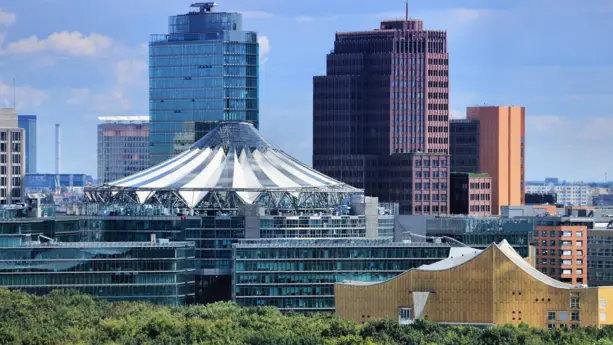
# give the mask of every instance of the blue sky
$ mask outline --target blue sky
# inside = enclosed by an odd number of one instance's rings
[[[577,0],[410,0],[410,16],[425,20],[425,28],[449,30],[451,108],[454,118],[464,117],[466,106],[483,104],[524,105],[527,109],[527,179],[555,176],[570,180],[602,180],[606,171],[613,177],[612,141],[613,137],[613,60],[610,34],[613,30],[613,0]],[[96,127],[98,115],[146,115],[148,111],[147,44],[149,33],[166,33],[168,15],[187,12],[189,0],[0,0],[0,106],[12,105],[12,79],[16,79],[17,105],[20,113],[38,115],[38,165],[41,172],[53,172],[53,123],[60,122],[63,128],[63,171],[96,174]],[[404,2],[400,0],[313,0],[309,1],[277,0],[218,0],[220,10],[244,12],[245,28],[260,33],[262,55],[260,120],[263,133],[282,148],[306,163],[311,162],[312,114],[312,76],[325,73],[325,55],[332,49],[335,31],[374,30],[380,21],[404,16]]]

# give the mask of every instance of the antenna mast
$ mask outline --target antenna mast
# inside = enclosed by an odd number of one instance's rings
[[[405,0],[405,20],[408,21],[408,0]]]

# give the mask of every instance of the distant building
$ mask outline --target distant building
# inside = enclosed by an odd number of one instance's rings
[[[585,184],[562,184],[558,185],[550,184],[528,184],[526,187],[526,193],[537,194],[555,193],[557,198],[557,203],[566,206],[589,206],[589,186]]]
[[[500,206],[511,205],[519,205],[524,204],[525,184],[525,108],[517,106],[485,106],[481,107],[467,107],[467,120],[479,120],[479,139],[478,172],[488,173],[492,179],[492,214],[500,214]]]
[[[25,189],[27,193],[57,193],[63,190],[72,193],[83,194],[84,188],[93,184],[93,179],[90,175],[82,174],[27,174],[25,177]]]
[[[447,50],[447,33],[442,30],[425,30],[423,20],[384,20],[376,30],[336,33],[333,51],[328,55],[326,75],[313,77],[313,167],[331,177],[365,190],[366,195],[378,197],[380,201],[399,203],[400,214],[449,214],[449,192],[449,58]]]
[[[25,130],[25,139],[26,161],[26,173],[37,173],[37,115],[18,115],[18,127]]]
[[[601,194],[593,196],[592,197],[592,201],[591,205],[597,207],[609,207],[613,206],[613,194]]]
[[[556,193],[531,193],[527,192],[525,195],[525,205],[537,205],[548,204],[553,205],[557,204],[557,197]]]
[[[18,127],[18,116],[15,110],[11,108],[0,108],[0,204],[15,204],[23,201],[24,193],[24,184],[26,157],[26,149],[24,144],[25,130]]]
[[[145,116],[114,116],[112,117],[100,117],[99,120],[103,122],[98,125],[98,182],[103,183],[117,180],[144,170],[150,166],[149,143],[149,117]]]
[[[383,282],[361,282],[349,281],[335,284],[334,295],[337,315],[359,322],[386,317],[396,320],[401,324],[409,324],[420,318],[426,318],[430,321],[443,324],[484,326],[491,325],[515,325],[526,324],[533,327],[562,328],[581,326],[600,326],[612,324],[610,306],[613,302],[613,287],[588,288],[560,282],[541,273],[519,256],[507,242],[492,244],[482,252],[443,260],[436,263],[411,269],[396,277]]]
[[[462,173],[452,173],[450,181],[451,200],[450,205],[452,214],[458,214],[478,216],[487,216],[491,215],[491,179],[488,174]]]
[[[191,5],[196,11],[169,17],[168,34],[152,34],[149,46],[149,94],[151,125],[150,147],[151,165],[160,163],[186,150],[223,120],[237,120],[248,121],[258,128],[259,122],[259,98],[258,85],[259,47],[257,33],[243,30],[242,13],[213,12],[214,2],[204,2]]]
[[[450,121],[450,132],[449,139],[450,143],[449,147],[450,151],[451,169],[452,172],[479,173],[479,120],[454,119]]]

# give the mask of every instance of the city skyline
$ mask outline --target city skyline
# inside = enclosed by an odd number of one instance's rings
[[[613,25],[607,16],[613,9],[601,3],[579,6],[570,1],[555,2],[541,1],[498,2],[494,8],[486,1],[461,1],[409,2],[409,16],[424,20],[426,29],[445,29],[449,32],[450,68],[450,104],[454,118],[464,117],[466,106],[488,104],[512,104],[526,106],[526,180],[534,180],[553,175],[569,180],[602,180],[606,171],[613,171],[613,162],[605,161],[607,142],[606,130],[613,120],[607,113],[612,101],[606,98],[613,89],[607,82],[612,70],[607,65],[607,47],[597,44]],[[127,5],[113,0],[105,7],[65,0],[41,2],[37,11],[28,10],[29,5],[0,0],[0,51],[4,58],[0,68],[0,101],[4,107],[12,104],[12,78],[16,79],[17,106],[20,114],[34,113],[39,115],[39,172],[51,172],[53,168],[53,123],[61,123],[63,131],[63,171],[96,174],[96,118],[105,115],[147,115],[148,109],[147,54],[146,43],[151,33],[164,32],[169,15],[185,12],[191,2],[134,1]],[[365,1],[337,1],[332,4],[315,1],[303,5],[271,0],[258,2],[236,1],[220,2],[218,11],[243,11],[246,28],[259,32],[261,51],[261,130],[276,144],[305,163],[311,163],[312,77],[325,72],[325,59],[336,31],[373,30],[382,19],[394,19],[404,17],[404,3],[389,1],[374,9]],[[96,10],[96,18],[86,18],[79,13]]]

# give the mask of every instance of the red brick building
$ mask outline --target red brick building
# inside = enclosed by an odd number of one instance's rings
[[[555,279],[572,284],[587,284],[587,227],[583,225],[558,225],[556,226],[536,226],[535,246],[536,250],[536,268],[542,272]]]

